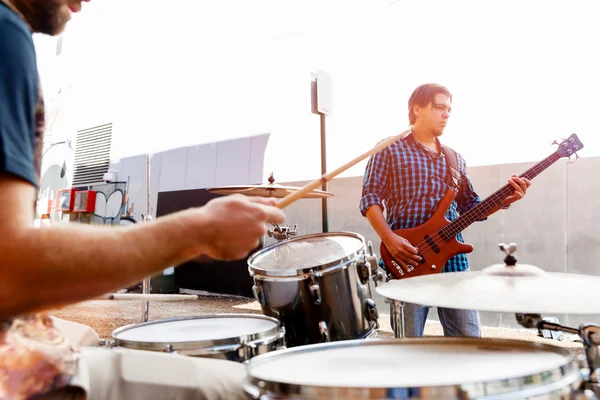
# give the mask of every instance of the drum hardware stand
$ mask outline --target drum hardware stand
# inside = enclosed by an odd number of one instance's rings
[[[277,224],[272,224],[275,229],[269,229],[267,233],[269,237],[273,237],[279,242],[289,239],[290,236],[295,236],[297,232],[298,224],[294,224],[292,229],[290,231],[289,227],[281,227]]]
[[[585,360],[590,373],[583,381],[578,390],[579,393],[584,395],[585,399],[589,395],[597,396],[594,398],[600,398],[600,354],[599,350],[600,342],[600,326],[592,324],[584,325],[583,323],[578,329],[550,322],[543,320],[540,314],[527,314],[517,313],[516,318],[518,323],[525,328],[536,328],[540,330],[547,330],[560,331],[574,334],[578,334],[581,338],[585,349]],[[585,366],[582,361],[583,367]]]
[[[390,304],[390,324],[395,338],[405,338],[404,315],[404,302],[387,298],[384,299],[386,303]],[[377,286],[381,283],[384,283],[388,281],[392,278],[391,274],[385,272],[379,265],[377,257],[374,255],[373,248],[371,241],[368,241],[367,246],[369,256],[367,257],[370,267],[374,284]],[[377,328],[379,328],[379,323],[377,322]]]
[[[383,270],[379,267],[378,263],[378,259],[373,250],[373,246],[371,241],[367,241],[367,246],[366,263],[370,269],[370,274],[376,287],[380,283],[384,283],[389,279],[386,279],[386,275]]]
[[[404,302],[387,298],[386,297],[385,302],[390,304],[390,322],[393,333],[395,338],[405,338],[404,315]]]
[[[152,220],[152,216],[150,214],[150,157],[149,153],[146,157],[146,213],[143,218],[144,222],[149,222]],[[142,322],[148,322],[149,316],[149,306],[150,302],[147,300],[142,300]],[[142,293],[146,295],[151,294],[151,279],[152,278],[148,277],[142,280]]]
[[[149,316],[149,304],[150,304],[149,300],[143,299],[142,302],[142,322],[148,322]],[[147,295],[151,293],[151,281],[150,276],[142,280],[142,294]],[[152,220],[152,216],[147,213],[144,217],[144,222],[148,222]]]

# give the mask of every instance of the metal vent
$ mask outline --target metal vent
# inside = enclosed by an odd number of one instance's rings
[[[75,156],[74,164],[73,187],[89,185],[95,183],[103,182],[103,175],[108,172],[110,160],[110,153],[112,134],[112,123],[82,130],[77,132]]]

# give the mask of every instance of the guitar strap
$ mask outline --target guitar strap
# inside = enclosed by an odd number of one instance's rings
[[[458,169],[458,160],[456,152],[451,148],[440,143],[442,152],[444,153],[449,169],[450,173],[446,177],[446,183],[451,187],[458,191],[460,187],[461,175]]]

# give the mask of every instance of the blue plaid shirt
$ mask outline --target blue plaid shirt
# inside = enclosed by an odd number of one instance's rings
[[[433,214],[444,195],[451,188],[446,182],[446,177],[450,170],[443,152],[438,157],[409,134],[371,157],[367,165],[363,181],[362,197],[360,203],[360,210],[363,216],[370,207],[376,205],[387,211],[386,216],[387,222],[392,230],[411,228],[425,223]],[[474,190],[466,170],[466,163],[463,157],[457,153],[458,163],[457,167],[461,175],[459,190],[445,216],[451,221],[480,202],[480,198]],[[454,272],[466,270],[469,266],[466,254],[460,254],[449,259],[442,272]],[[461,232],[456,238],[463,243]]]

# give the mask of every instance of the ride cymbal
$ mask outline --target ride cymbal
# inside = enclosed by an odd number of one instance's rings
[[[547,272],[533,265],[508,265],[498,264],[486,268],[479,272],[470,271],[451,273],[440,273],[389,281],[375,288],[379,294],[390,299],[411,303],[450,308],[498,312],[572,314],[600,314],[600,277],[580,274]]]

